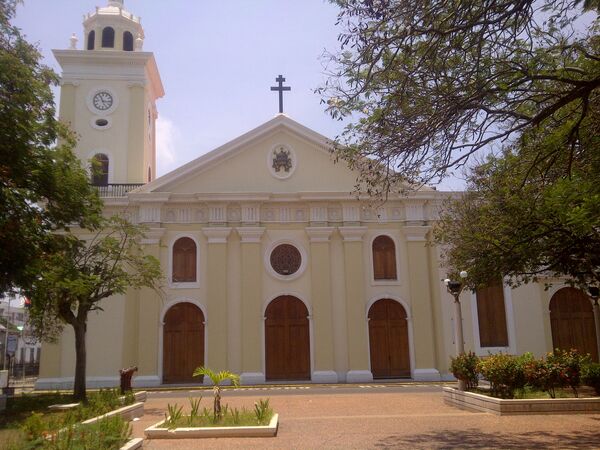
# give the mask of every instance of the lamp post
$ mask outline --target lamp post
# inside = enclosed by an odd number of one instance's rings
[[[25,363],[24,361],[25,351],[22,350],[21,353],[22,357],[21,358],[22,371],[23,381],[25,378]],[[23,338],[23,334],[24,326],[22,325],[18,325],[20,326],[17,326],[18,331],[20,331],[21,335],[21,342],[22,348],[25,348],[25,343]]]
[[[460,281],[454,281],[446,278],[443,283],[447,286],[447,291],[454,297],[455,315],[455,330],[456,350],[457,356],[464,352],[464,344],[462,320],[461,306],[459,297],[464,287],[463,283]],[[465,271],[460,271],[460,279],[465,279],[469,274]]]
[[[454,297],[455,315],[455,337],[456,351],[457,357],[464,352],[464,344],[462,320],[461,306],[459,297],[464,287],[463,283],[460,281],[455,281],[448,279],[443,280],[448,292]],[[458,379],[458,390],[462,391],[466,391],[466,381]],[[465,279],[469,274],[465,271],[461,271],[459,275],[461,279]]]
[[[597,350],[599,361],[600,359],[600,304],[599,306],[600,288],[597,286],[589,286],[588,289],[590,296],[594,302],[593,307],[593,312],[596,332],[596,336]]]

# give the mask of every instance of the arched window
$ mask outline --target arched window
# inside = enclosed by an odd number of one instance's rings
[[[115,32],[113,28],[111,27],[105,27],[102,32],[102,47],[105,48],[114,48]]]
[[[172,273],[172,282],[196,282],[196,254],[197,250],[194,240],[188,237],[181,237],[173,244]]]
[[[133,51],[134,42],[132,33],[128,32],[130,31],[125,31],[123,34],[123,50],[126,51]]]
[[[93,30],[91,31],[90,31],[88,35],[87,48],[89,50],[94,50],[95,44],[95,31]]]
[[[376,237],[372,245],[373,266],[374,280],[397,280],[396,266],[395,247],[393,240],[390,237],[383,235]]]
[[[108,155],[101,153],[95,155],[92,159],[92,175],[91,179],[93,185],[98,186],[104,186],[108,185],[109,171],[109,160]]]

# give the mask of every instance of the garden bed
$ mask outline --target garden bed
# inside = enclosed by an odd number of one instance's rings
[[[596,414],[600,413],[600,397],[582,398],[526,399],[501,399],[477,393],[465,391],[460,391],[454,388],[448,387],[443,387],[445,403],[467,410],[487,412],[498,415],[554,414]]]
[[[164,426],[168,419],[160,422],[150,427],[145,429],[145,436],[149,439],[204,438],[227,437],[272,437],[276,436],[278,428],[278,414],[274,413],[268,425],[244,426],[210,427],[185,427],[169,429]]]

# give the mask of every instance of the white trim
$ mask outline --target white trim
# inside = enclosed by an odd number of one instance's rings
[[[115,159],[113,155],[112,151],[104,148],[98,148],[88,153],[88,157],[86,163],[86,168],[88,175],[88,179],[90,179],[91,181],[92,173],[91,161],[95,155],[99,154],[103,154],[107,156],[109,160],[108,167],[108,184],[114,184],[114,169]]]
[[[298,240],[288,238],[284,238],[273,241],[267,246],[263,256],[264,265],[268,274],[275,279],[282,281],[291,281],[296,279],[303,275],[308,264],[308,254],[305,248]],[[278,245],[287,244],[294,246],[300,253],[301,257],[301,264],[297,271],[289,275],[282,275],[276,272],[271,265],[270,258],[272,252]]]
[[[117,93],[113,88],[106,86],[97,86],[89,90],[86,100],[86,104],[91,113],[100,116],[107,116],[113,113],[117,108],[119,104],[119,99]],[[93,97],[101,91],[105,91],[111,95],[113,102],[110,108],[106,110],[100,110],[95,107],[93,103]]]
[[[200,246],[198,237],[191,233],[180,232],[170,238],[168,245],[168,266],[167,270],[168,274],[168,286],[173,289],[192,288],[196,288],[200,287]],[[196,281],[192,282],[173,282],[173,249],[175,241],[185,237],[192,239],[196,246]]]
[[[314,383],[320,383],[324,384],[333,383],[338,383],[339,379],[338,380],[338,375],[335,371],[331,370],[324,371],[315,371],[312,373],[311,380]]]
[[[491,353],[498,353],[500,352],[512,354],[516,354],[516,334],[514,318],[514,313],[512,299],[512,289],[503,280],[503,290],[505,317],[507,329],[508,346],[498,347],[482,347],[480,340],[477,300],[476,292],[472,292],[470,297],[473,329],[474,352],[479,356],[485,356]]]
[[[248,385],[265,384],[266,380],[264,372],[243,372],[240,376],[240,385]]]
[[[262,344],[261,353],[261,364],[263,373],[266,380],[266,339],[265,332],[266,310],[270,303],[276,299],[283,296],[291,296],[303,302],[308,311],[309,331],[309,349],[310,353],[309,360],[310,367],[309,368],[309,372],[311,376],[311,381],[313,380],[314,356],[314,333],[312,309],[310,305],[302,295],[296,292],[283,291],[269,297],[269,301],[263,302],[262,308],[261,339]]]
[[[399,247],[397,239],[394,236],[394,230],[374,230],[375,234],[369,239],[369,244],[368,248],[369,250],[370,276],[370,281],[372,286],[383,286],[390,285],[397,286],[401,285],[399,265],[400,258],[399,257]],[[373,245],[374,240],[380,236],[387,236],[393,241],[394,246],[396,273],[396,279],[386,279],[376,280],[374,277]]]
[[[74,384],[74,376],[69,377],[39,378],[35,383],[35,390],[51,390],[72,389]],[[116,387],[119,386],[120,380],[119,376],[99,376],[95,377],[86,377],[86,385],[88,389]]]
[[[175,305],[181,303],[190,303],[196,306],[201,310],[204,317],[204,360],[203,365],[208,359],[208,351],[207,326],[208,320],[205,307],[199,300],[189,297],[177,297],[166,302],[162,308],[158,325],[158,334],[159,338],[158,347],[158,374],[159,384],[163,384],[163,368],[164,360],[163,362],[164,318],[169,309]]]
[[[291,146],[287,144],[282,144],[280,143],[273,146],[267,153],[267,164],[269,171],[273,177],[279,180],[285,180],[291,177],[295,171],[297,167],[297,160],[295,152]],[[284,171],[281,173],[277,171],[272,167],[275,151],[281,149],[279,148],[283,148],[288,151],[291,161],[292,166],[289,172]]]
[[[373,378],[372,374],[370,370],[349,370],[346,375],[346,383],[368,383],[373,382]]]
[[[407,315],[406,319],[407,323],[409,344],[409,359],[411,378],[414,378],[416,370],[415,368],[416,364],[414,342],[413,325],[412,312],[410,304],[402,298],[388,292],[378,294],[370,299],[367,303],[365,313],[365,321],[366,325],[369,369],[372,375],[369,325],[369,320],[368,315],[371,308],[378,300],[389,299],[397,302],[403,307]]]
[[[428,368],[424,369],[415,369],[412,376],[413,380],[418,381],[441,381],[442,377],[440,373],[437,369],[433,368]]]

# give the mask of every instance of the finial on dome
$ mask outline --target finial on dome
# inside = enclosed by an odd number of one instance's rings
[[[73,33],[70,38],[70,49],[74,50],[78,47],[77,46],[78,39],[75,33]]]
[[[108,2],[108,6],[123,7],[124,5],[124,0],[109,0]]]

